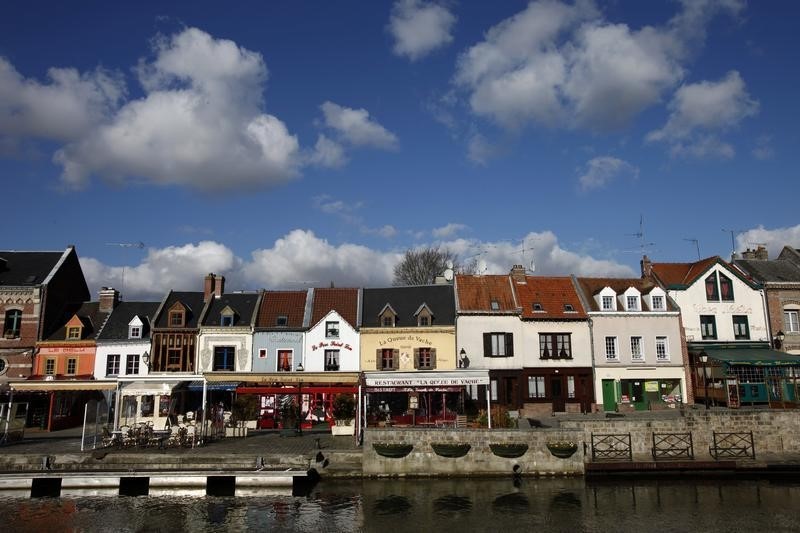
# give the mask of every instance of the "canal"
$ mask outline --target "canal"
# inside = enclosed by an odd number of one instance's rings
[[[319,533],[329,531],[373,531],[383,533],[442,531],[468,532],[555,531],[573,532],[654,531],[659,533],[697,531],[800,531],[800,482],[709,478],[585,480],[581,478],[550,479],[489,479],[325,481],[315,486],[307,496],[274,495],[244,498],[202,497],[105,497],[28,499],[0,498],[0,531],[295,531]]]

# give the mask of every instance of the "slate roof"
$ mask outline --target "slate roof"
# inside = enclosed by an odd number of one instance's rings
[[[493,313],[501,313],[506,314],[510,312],[517,313],[518,309],[515,300],[510,276],[506,275],[457,275],[455,282],[458,312],[483,311]],[[492,309],[491,301],[496,301],[499,309]]]
[[[631,287],[636,288],[643,296],[649,294],[651,290],[657,286],[651,279],[645,278],[590,278],[582,277],[577,279],[579,288],[583,291],[589,311],[602,311],[594,297],[606,287],[612,288],[618,296],[622,294]],[[669,298],[665,298],[668,311],[678,311]],[[642,299],[641,304],[643,311],[649,311],[646,300]]]
[[[226,307],[230,307],[234,312],[234,318],[233,327],[249,326],[253,320],[256,312],[259,298],[259,293],[251,292],[246,293],[238,293],[222,294],[220,298],[215,298],[211,304],[203,322],[203,326],[220,326],[221,322],[221,313]]]
[[[779,259],[777,260],[736,260],[735,265],[739,267],[750,276],[754,279],[760,282],[800,282],[800,267],[792,262],[787,260]]]
[[[433,316],[432,326],[450,326],[455,324],[455,301],[453,285],[441,285],[401,286],[386,288],[379,288],[363,289],[363,300],[362,327],[380,327],[380,314],[388,303],[397,314],[395,327],[417,327],[417,319],[415,315],[422,304],[426,304]]]
[[[692,263],[652,263],[652,273],[667,289],[677,289],[684,288],[694,283],[704,274],[716,264],[719,264],[727,268],[727,270],[744,282],[754,287],[755,285],[752,280],[747,279],[738,269],[734,268],[718,256],[714,256]]]
[[[338,314],[352,326],[357,328],[358,308],[358,295],[359,289],[355,288],[316,288],[313,292],[313,299],[312,316],[310,324],[315,325],[327,314],[332,310],[336,310]]]
[[[304,320],[307,295],[307,291],[265,291],[261,303],[256,325],[259,328],[273,328],[277,327],[277,317],[283,315],[287,316],[287,325],[280,328],[283,329],[299,329],[305,327]]]
[[[77,315],[83,325],[82,336],[80,340],[95,340],[103,327],[110,314],[99,311],[99,302],[86,302],[81,304],[71,304],[67,305],[61,316],[57,327],[54,332],[47,337],[44,341],[66,341],[66,325],[73,317]],[[68,342],[75,342],[74,338]]]
[[[32,252],[0,251],[0,286],[34,286],[42,284],[58,263],[65,251],[51,252]]]
[[[177,329],[198,328],[200,317],[205,306],[204,297],[204,292],[189,292],[171,291],[166,298],[160,314],[155,319],[154,328],[161,328],[170,329],[168,322],[169,309],[177,302],[181,302],[187,309],[185,327]]]
[[[139,316],[143,323],[142,339],[148,339],[150,331],[150,323],[159,306],[159,302],[120,302],[115,308],[111,314],[97,339],[102,341],[109,340],[127,340],[129,335],[129,324],[135,316]]]
[[[526,282],[512,281],[522,310],[521,318],[528,319],[560,320],[571,319],[586,319],[587,316],[571,278],[567,277],[553,277],[525,276]],[[539,303],[543,311],[533,311],[533,303]],[[568,304],[572,306],[573,311],[567,311],[564,306]]]

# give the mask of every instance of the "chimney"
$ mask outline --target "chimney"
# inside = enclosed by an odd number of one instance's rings
[[[115,289],[111,287],[102,287],[99,293],[99,312],[108,313],[112,312],[119,302],[119,292]]]
[[[525,268],[521,265],[513,265],[511,269],[510,274],[512,278],[515,282],[522,283],[526,283],[526,277]]]
[[[214,278],[215,278],[214,287],[213,291],[216,298],[220,298],[224,292],[225,277],[221,275],[215,275]]]
[[[204,296],[203,301],[207,302],[215,292],[215,288],[216,276],[212,273],[210,273],[204,277]]]
[[[755,251],[755,259],[760,260],[768,260],[768,252],[765,246],[763,246],[759,245]]]
[[[650,277],[652,272],[652,261],[645,254],[640,262],[641,273],[642,277]]]

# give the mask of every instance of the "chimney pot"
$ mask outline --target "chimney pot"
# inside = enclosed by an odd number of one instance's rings
[[[112,312],[119,302],[119,292],[112,287],[102,287],[99,293],[99,309],[101,312],[108,313]]]

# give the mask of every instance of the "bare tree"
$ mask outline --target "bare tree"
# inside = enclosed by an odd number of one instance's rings
[[[457,264],[457,255],[446,249],[442,249],[438,246],[431,246],[416,250],[407,249],[403,258],[394,268],[394,285],[424,285],[434,283],[436,277],[443,274],[450,260],[454,265],[454,271],[460,271]]]

